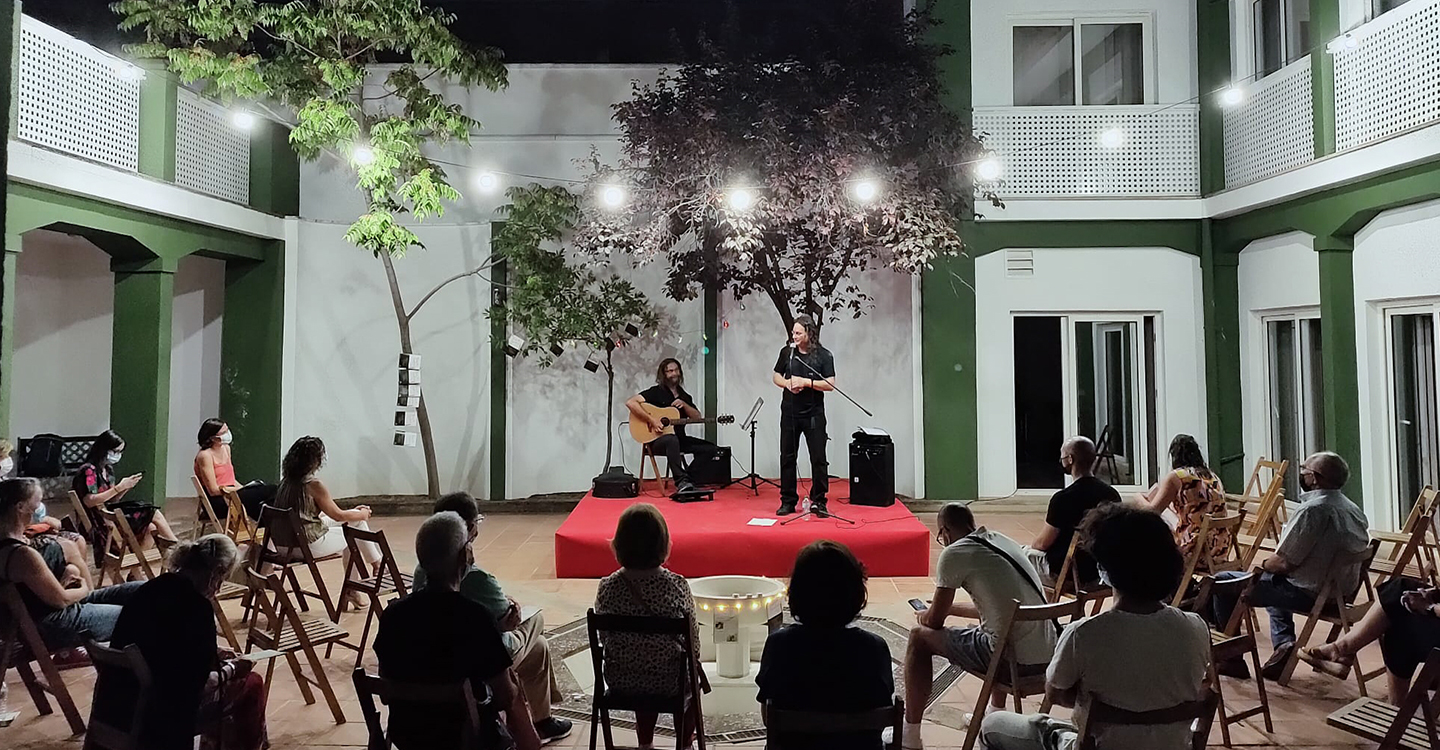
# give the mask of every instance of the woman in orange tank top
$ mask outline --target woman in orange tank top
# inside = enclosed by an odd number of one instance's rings
[[[202,423],[196,439],[200,447],[194,461],[194,471],[209,500],[217,518],[224,519],[228,516],[228,505],[224,493],[228,489],[235,490],[250,517],[257,518],[262,504],[273,501],[276,492],[273,485],[258,483],[243,485],[238,481],[231,455],[231,444],[233,436],[227,424],[218,418],[209,418]]]

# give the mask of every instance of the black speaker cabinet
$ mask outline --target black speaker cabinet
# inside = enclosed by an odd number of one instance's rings
[[[698,486],[729,485],[732,480],[732,455],[731,448],[727,446],[719,446],[713,451],[706,451],[693,454],[689,457],[689,473],[691,481]]]
[[[856,441],[851,443],[849,456],[850,504],[884,507],[892,506],[895,501],[894,478],[894,446],[891,442],[866,444]]]

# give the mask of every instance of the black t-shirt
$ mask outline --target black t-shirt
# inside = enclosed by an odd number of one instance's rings
[[[1057,575],[1062,566],[1074,533],[1086,514],[1095,507],[1107,502],[1120,502],[1121,498],[1115,489],[1098,478],[1091,476],[1078,479],[1052,496],[1047,510],[1046,523],[1059,531],[1057,538],[1046,551],[1046,559],[1052,574]],[[1077,549],[1075,562],[1081,582],[1095,581],[1098,577],[1097,568],[1092,558],[1082,550]]]
[[[803,354],[798,347],[793,349],[787,345],[780,350],[774,372],[784,377],[799,377],[820,380],[835,377],[834,361],[831,352],[822,346]],[[781,404],[781,416],[806,417],[824,414],[824,393],[807,387],[796,394],[787,389],[783,392]]]
[[[886,707],[892,704],[894,689],[893,664],[887,644],[881,637],[857,627],[819,628],[795,624],[774,632],[767,640],[756,680],[759,690],[757,698],[762,704],[769,700],[777,708],[831,712],[852,712]],[[881,749],[881,733],[877,731],[855,735],[834,735],[823,738],[789,738],[772,734],[767,745],[771,750],[874,750]]]
[[[378,632],[374,644],[381,676],[401,682],[424,683],[456,683],[468,677],[478,700],[483,700],[486,682],[508,669],[512,663],[493,618],[486,608],[454,591],[426,588],[388,606],[380,615]],[[439,710],[435,706],[407,707],[404,703],[391,706],[389,721],[391,738],[400,750],[459,747],[463,719],[458,708],[451,711]]]
[[[111,635],[110,646],[119,650],[131,644],[138,646],[152,675],[153,700],[147,707],[142,745],[157,750],[192,748],[203,687],[212,669],[218,666],[215,617],[211,604],[191,583],[175,573],[165,573],[139,587],[123,607]],[[122,717],[121,726],[128,722],[128,701],[138,688],[132,679],[111,672],[96,690],[96,713],[111,720]]]
[[[679,396],[674,395],[667,386],[658,384],[639,393],[647,404],[664,408],[671,407],[677,397],[690,406],[698,409],[692,397],[683,387],[679,387]],[[685,433],[683,425],[675,425],[675,431],[677,435],[683,437]],[[682,409],[681,418],[686,417]]]

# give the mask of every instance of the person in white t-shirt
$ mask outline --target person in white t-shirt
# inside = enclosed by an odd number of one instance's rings
[[[997,624],[1008,615],[1017,600],[1026,607],[1045,604],[1041,581],[1020,544],[1000,533],[977,527],[972,512],[962,504],[950,503],[939,510],[937,539],[944,547],[937,563],[935,592],[929,608],[917,614],[917,624],[910,633],[904,665],[905,714],[901,746],[910,750],[922,748],[920,726],[933,684],[932,657],[941,656],[972,674],[985,675],[997,644]],[[1011,634],[1022,676],[1043,674],[1056,646],[1058,629],[1052,622],[1019,623]],[[945,620],[952,616],[979,620],[979,625],[945,627]],[[992,696],[992,706],[1003,706],[1007,694],[997,686]],[[955,602],[956,589],[963,589],[971,601]]]
[[[1156,711],[1202,698],[1211,650],[1209,627],[1200,616],[1167,606],[1164,601],[1178,585],[1184,563],[1168,525],[1155,513],[1133,505],[1107,504],[1089,512],[1081,529],[1083,543],[1097,562],[1103,579],[1114,589],[1114,609],[1074,622],[1065,629],[1047,671],[1046,694],[1056,706],[1076,707],[1073,724],[1044,714],[1028,715],[992,710],[981,724],[981,740],[989,750],[1067,750],[1078,743],[1078,726],[1083,724],[1086,706],[1091,699],[1132,712]],[[1097,743],[1099,750],[1180,750],[1192,747],[1189,721],[1170,725],[1097,727]]]

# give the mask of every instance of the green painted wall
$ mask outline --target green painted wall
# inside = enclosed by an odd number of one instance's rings
[[[110,425],[127,443],[119,470],[124,475],[141,472],[146,476],[140,491],[157,504],[163,504],[167,479],[172,320],[175,262],[156,259],[146,262],[112,261],[115,280],[111,385]]]
[[[1200,93],[1200,149],[1201,193],[1208,196],[1224,189],[1224,145],[1222,108],[1214,93],[1229,85],[1233,76],[1231,68],[1231,49],[1230,0],[1197,0],[1197,67]]]
[[[1314,154],[1318,158],[1335,153],[1335,81],[1333,56],[1324,49],[1325,42],[1336,38],[1340,32],[1340,0],[1309,0],[1310,20],[1309,38],[1311,46],[1319,48],[1310,54],[1312,95],[1312,114],[1314,130]]]
[[[263,481],[278,481],[282,453],[286,448],[281,430],[282,398],[282,370],[284,345],[285,242],[275,240],[269,244],[266,260],[260,261],[231,260],[226,263],[224,309],[221,348],[220,414],[236,435],[233,451],[235,464]]]
[[[251,136],[249,195],[251,208],[281,216],[298,216],[300,208],[300,172],[299,161],[288,140],[289,130],[283,125],[258,117]]]
[[[1358,353],[1357,349],[1353,268],[1353,239],[1328,236],[1316,236],[1313,247],[1318,254],[1321,313],[1323,408],[1325,424],[1324,447],[1342,455],[1351,466],[1351,477],[1346,486],[1346,495],[1359,503],[1363,495],[1361,438],[1359,420]]]
[[[164,61],[150,60],[142,63],[147,75],[140,85],[138,171],[142,174],[169,182],[175,181],[178,104],[178,79],[166,70]]]
[[[1252,458],[1244,455],[1243,411],[1241,398],[1240,325],[1238,290],[1238,253],[1218,251],[1214,242],[1212,221],[1199,222],[1203,294],[1207,429],[1210,462],[1226,486],[1237,490],[1243,488]]]
[[[508,491],[506,477],[507,451],[507,417],[508,359],[499,344],[507,339],[507,322],[503,311],[504,285],[508,283],[507,263],[501,261],[492,268],[492,302],[490,352],[490,457],[489,500],[506,500]],[[495,237],[501,230],[502,223],[496,222],[491,224],[491,238]]]

